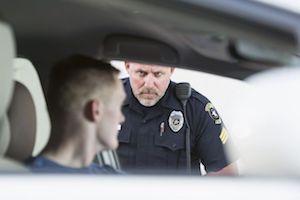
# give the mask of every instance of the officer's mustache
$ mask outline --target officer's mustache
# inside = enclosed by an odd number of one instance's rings
[[[157,91],[153,89],[149,88],[147,88],[143,89],[140,93],[141,95],[144,94],[156,94],[157,96]]]

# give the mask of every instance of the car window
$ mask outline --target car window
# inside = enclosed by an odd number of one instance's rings
[[[41,82],[37,89],[47,94],[49,75],[53,65],[59,60],[74,54],[84,54],[111,63],[121,70],[120,78],[127,77],[122,60],[132,60],[136,62],[157,64],[177,67],[171,79],[175,82],[189,82],[191,86],[209,99],[208,116],[219,126],[221,117],[233,141],[235,148],[226,148],[229,156],[238,159],[238,165],[241,176],[234,178],[174,176],[145,176],[125,174],[122,178],[110,176],[95,176],[59,175],[43,176],[12,174],[6,173],[16,168],[18,172],[28,171],[21,162],[10,161],[5,151],[9,145],[9,135],[2,142],[2,136],[10,130],[6,114],[7,106],[1,107],[0,130],[0,148],[1,152],[0,167],[3,171],[0,175],[1,196],[9,198],[13,197],[20,199],[32,194],[32,199],[77,198],[121,198],[142,199],[165,198],[180,199],[185,198],[234,199],[300,199],[299,180],[300,174],[299,145],[300,141],[298,123],[300,117],[299,98],[299,56],[300,26],[299,5],[296,1],[264,0],[202,0],[169,1],[145,0],[75,0],[29,1],[13,0],[0,0],[0,26],[3,22],[11,28],[10,34],[14,37],[13,44],[6,48],[6,38],[1,44],[1,60],[4,51],[16,46],[16,57],[23,57],[31,61]],[[184,139],[179,143],[166,141],[163,134],[166,128],[172,137],[185,135],[177,129],[180,125],[180,112],[175,112],[166,118],[171,126],[161,123],[153,129],[161,134],[157,137],[148,137],[158,146],[171,151],[182,150],[186,144]],[[36,137],[37,144],[34,146],[32,156],[38,154],[48,141],[50,126],[48,114],[36,111],[42,124],[36,128],[41,135]],[[96,156],[95,163],[102,165],[108,164],[115,168],[120,168],[115,151],[107,151]],[[0,90],[8,94],[8,88],[3,88],[4,84],[12,88],[11,74],[1,73],[1,78]],[[125,127],[119,124],[119,130],[134,133],[134,127]],[[223,128],[219,137],[222,143],[228,138]],[[34,102],[44,101],[44,96],[36,95]],[[127,143],[131,135],[125,135],[122,140]],[[43,112],[47,110],[44,102],[40,107]],[[29,85],[34,88],[32,79],[28,78]],[[9,95],[5,95],[5,103],[9,101]],[[205,175],[205,170],[202,164],[201,174]],[[18,135],[14,135],[14,139],[19,139]],[[22,150],[20,144],[16,150]],[[206,144],[207,149],[212,146]]]

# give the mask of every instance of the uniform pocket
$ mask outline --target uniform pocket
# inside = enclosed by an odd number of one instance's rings
[[[167,170],[171,170],[168,172],[173,173],[174,171],[172,170],[177,170],[181,167],[179,166],[181,165],[179,161],[182,159],[185,160],[184,156],[186,156],[181,152],[185,152],[185,134],[184,128],[175,133],[171,129],[167,128],[166,129],[162,134],[159,133],[155,135],[154,142],[156,147],[154,152],[152,153],[156,155],[156,157],[155,158],[158,164],[156,164],[162,168],[162,169]]]
[[[176,151],[178,150],[185,149],[185,129],[184,127],[176,133],[172,131],[169,127],[166,127],[166,130],[162,133],[156,134],[155,137],[155,145],[158,146],[164,147],[172,151]]]

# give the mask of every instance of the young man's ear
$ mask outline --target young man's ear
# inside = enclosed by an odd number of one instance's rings
[[[102,119],[103,115],[103,104],[100,100],[96,99],[94,99],[90,101],[87,103],[86,109],[86,112],[85,112],[88,119],[89,120],[93,122],[98,122]]]

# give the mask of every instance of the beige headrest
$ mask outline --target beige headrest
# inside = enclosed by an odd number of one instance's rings
[[[13,72],[12,66],[13,60],[15,56],[15,51],[13,35],[11,28],[4,22],[0,21],[0,98],[0,152],[0,156],[4,154],[8,145],[9,139],[9,128],[8,121],[6,118],[6,112],[9,105],[10,100],[12,92],[13,84],[12,76]]]
[[[33,150],[32,155],[34,156],[40,153],[47,143],[49,139],[50,133],[50,120],[48,112],[44,94],[42,88],[39,77],[36,70],[30,61],[26,59],[22,58],[16,58],[13,65],[14,73],[14,80],[19,83],[23,85],[29,92],[33,102],[34,108],[33,113],[35,116],[35,120],[34,128],[35,132]]]

